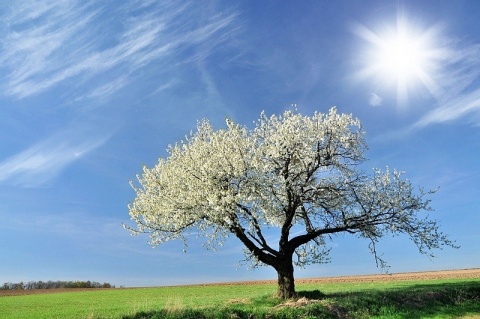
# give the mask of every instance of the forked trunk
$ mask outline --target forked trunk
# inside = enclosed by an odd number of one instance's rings
[[[277,297],[282,299],[286,299],[295,298],[296,296],[294,280],[294,268],[292,262],[288,262],[290,263],[285,263],[280,266],[277,270],[278,278],[278,284]]]

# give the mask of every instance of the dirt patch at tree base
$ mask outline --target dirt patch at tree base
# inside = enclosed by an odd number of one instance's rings
[[[314,299],[308,299],[305,297],[301,297],[303,298],[296,299],[292,299],[285,301],[285,302],[278,305],[274,308],[294,307],[303,307],[310,304],[322,302],[320,300]]]

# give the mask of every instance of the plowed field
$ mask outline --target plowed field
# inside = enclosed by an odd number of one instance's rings
[[[420,272],[400,273],[371,275],[355,276],[331,277],[308,279],[299,279],[295,282],[302,283],[317,283],[315,282],[323,283],[354,282],[364,282],[387,281],[423,280],[459,279],[480,278],[480,268],[476,268],[474,269],[448,270],[444,271],[434,271]]]
[[[420,280],[431,280],[454,279],[480,279],[480,268],[474,268],[472,269],[446,270],[442,271],[409,272],[405,273],[379,274],[371,275],[358,275],[352,276],[330,277],[308,278],[296,278],[294,282],[298,284],[305,283],[307,284],[312,283],[332,283],[355,282],[374,282]],[[262,280],[258,281],[249,281],[214,284],[210,285],[239,285],[246,284],[244,285],[257,284],[271,284],[277,282],[274,280]]]
[[[425,280],[459,279],[480,279],[480,268],[475,268],[471,269],[450,270],[440,271],[413,272],[405,273],[380,274],[372,275],[362,275],[352,276],[332,277],[310,278],[304,279],[300,278],[295,280],[296,284],[307,283],[333,283],[356,282],[379,282],[392,281]],[[0,290],[0,297],[5,296],[48,293],[71,292],[92,291],[96,289],[38,289],[36,290]],[[258,281],[249,281],[208,284],[204,284],[205,286],[216,285],[241,285],[264,284],[275,284],[276,280],[262,280]]]

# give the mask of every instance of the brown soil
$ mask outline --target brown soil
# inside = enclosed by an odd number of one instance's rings
[[[308,279],[297,279],[296,283],[332,283],[355,282],[365,282],[388,281],[397,281],[420,280],[430,280],[453,279],[480,279],[480,268],[475,268],[473,269],[447,270],[443,271],[431,271],[421,272],[399,273],[355,276],[333,277],[329,277]]]
[[[307,283],[335,283],[358,282],[374,282],[397,281],[420,280],[458,279],[480,279],[480,268],[475,268],[471,269],[450,270],[440,271],[413,272],[405,273],[380,274],[374,275],[364,275],[333,277],[311,278],[300,278],[295,280],[296,284]],[[103,288],[95,289],[88,289],[75,288],[71,289],[47,289],[25,290],[0,290],[0,297],[7,296],[53,293],[66,292],[76,292],[102,290],[107,290]],[[258,280],[256,281],[250,281],[222,283],[203,284],[206,285],[243,285],[266,284],[276,284],[276,280]]]
[[[430,280],[453,279],[480,279],[480,268],[475,268],[471,269],[448,270],[440,271],[411,272],[405,273],[379,274],[371,275],[358,275],[352,276],[330,277],[308,278],[295,278],[295,284],[315,283],[333,283],[356,282],[374,282],[397,281],[420,280]],[[241,285],[264,284],[276,284],[276,280],[259,280],[255,281],[248,281],[225,283],[220,283],[204,284],[207,285]]]

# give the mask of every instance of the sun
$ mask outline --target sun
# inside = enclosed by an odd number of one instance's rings
[[[370,78],[376,79],[381,85],[392,86],[396,87],[397,105],[404,105],[408,104],[408,96],[410,91],[419,87],[425,88],[433,95],[436,91],[436,85],[434,79],[435,67],[438,51],[434,46],[436,34],[436,28],[432,28],[425,30],[415,27],[405,19],[398,18],[394,27],[384,28],[377,33],[363,26],[357,26],[355,32],[362,38],[367,41],[368,46],[361,55],[363,67],[359,73],[361,79]]]
[[[373,62],[377,66],[374,66],[387,76],[399,80],[403,80],[415,77],[419,77],[426,72],[425,67],[428,61],[424,53],[428,52],[423,46],[421,42],[417,39],[406,33],[402,33],[396,35],[381,42]]]

